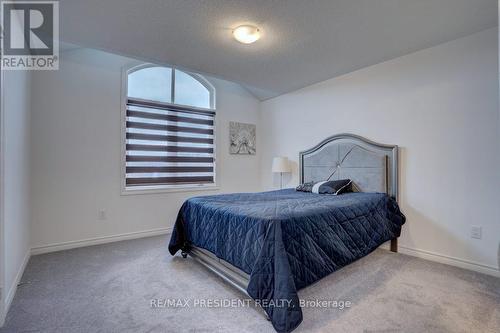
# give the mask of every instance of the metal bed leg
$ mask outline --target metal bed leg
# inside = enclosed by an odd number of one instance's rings
[[[398,240],[399,239],[395,238],[391,240],[390,249],[390,251],[397,253],[398,251]]]

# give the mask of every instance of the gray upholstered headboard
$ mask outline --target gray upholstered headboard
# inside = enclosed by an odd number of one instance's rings
[[[398,147],[394,145],[389,145],[377,143],[353,134],[340,134],[329,137],[314,147],[300,153],[299,161],[300,179],[301,183],[314,181],[335,180],[348,178],[352,180],[358,189],[363,192],[384,192],[398,200]]]

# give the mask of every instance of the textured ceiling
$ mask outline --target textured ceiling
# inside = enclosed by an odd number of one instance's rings
[[[168,64],[242,83],[262,100],[368,66],[486,29],[497,25],[497,0],[236,0],[60,0],[62,41],[87,47],[96,48],[145,60]],[[231,29],[242,23],[254,23],[263,29],[263,38],[251,46],[240,44],[232,39]]]

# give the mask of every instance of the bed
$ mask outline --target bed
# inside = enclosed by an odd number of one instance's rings
[[[183,256],[189,255],[256,301],[263,308],[277,332],[290,332],[302,322],[302,314],[297,291],[313,283],[346,265],[368,254],[387,241],[391,241],[391,251],[397,251],[397,241],[405,218],[397,206],[398,186],[398,167],[397,146],[379,144],[355,135],[342,134],[329,137],[311,149],[301,152],[299,156],[300,182],[307,182],[350,178],[356,186],[356,192],[336,195],[306,193],[288,189],[258,193],[240,193],[197,197],[188,199],[180,209],[169,245],[169,251],[173,255],[180,250]]]

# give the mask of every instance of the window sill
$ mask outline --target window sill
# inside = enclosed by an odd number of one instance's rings
[[[151,187],[141,187],[125,189],[122,189],[121,196],[135,195],[156,194],[172,193],[179,192],[184,192],[207,191],[212,191],[219,190],[219,187],[215,184],[211,185],[197,186],[168,187],[163,186]]]

